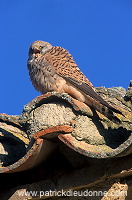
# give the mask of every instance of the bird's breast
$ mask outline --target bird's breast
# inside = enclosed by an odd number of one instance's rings
[[[57,75],[49,64],[43,61],[44,62],[40,62],[37,60],[29,60],[28,62],[28,66],[30,78],[32,82],[33,86],[34,84],[35,89],[39,91],[43,94],[50,91],[53,91],[53,87],[56,81],[57,77]]]

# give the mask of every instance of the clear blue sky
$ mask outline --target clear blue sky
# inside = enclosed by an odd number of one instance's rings
[[[2,0],[0,3],[0,55],[1,63],[0,72],[0,92],[1,96],[0,101],[0,113],[15,114],[20,114],[27,103],[40,94],[33,87],[30,81],[27,68],[28,49],[31,43],[36,40],[43,40],[49,42],[55,46],[60,46],[66,48],[73,56],[78,65],[95,87],[102,86],[109,87],[116,86],[120,86],[127,88],[130,80],[132,77],[132,0]]]

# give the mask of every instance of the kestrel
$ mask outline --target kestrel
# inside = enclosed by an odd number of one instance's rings
[[[115,116],[113,112],[123,114],[118,110],[116,109],[105,101],[101,96],[96,93],[93,86],[83,73],[82,73],[73,59],[70,53],[65,49],[61,47],[53,46],[50,43],[42,41],[35,41],[35,42],[31,44],[29,51],[28,66],[30,78],[36,90],[37,90],[43,94],[47,92],[55,91],[61,93],[67,93],[78,100],[85,103],[92,108],[93,108],[103,114],[111,120],[117,122],[115,121],[119,121],[119,119]]]

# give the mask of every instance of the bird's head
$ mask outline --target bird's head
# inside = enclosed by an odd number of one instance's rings
[[[42,54],[46,52],[47,51],[52,48],[52,45],[50,43],[42,41],[36,41],[32,43],[29,50],[29,54],[27,55],[32,56],[34,54]]]

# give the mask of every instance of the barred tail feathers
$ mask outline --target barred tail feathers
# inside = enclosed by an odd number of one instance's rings
[[[108,107],[104,105],[97,101],[93,101],[93,108],[98,111],[102,114],[104,115],[112,121],[116,123],[121,123],[120,119],[115,116],[114,112],[119,113],[121,114],[122,113],[111,106]]]

